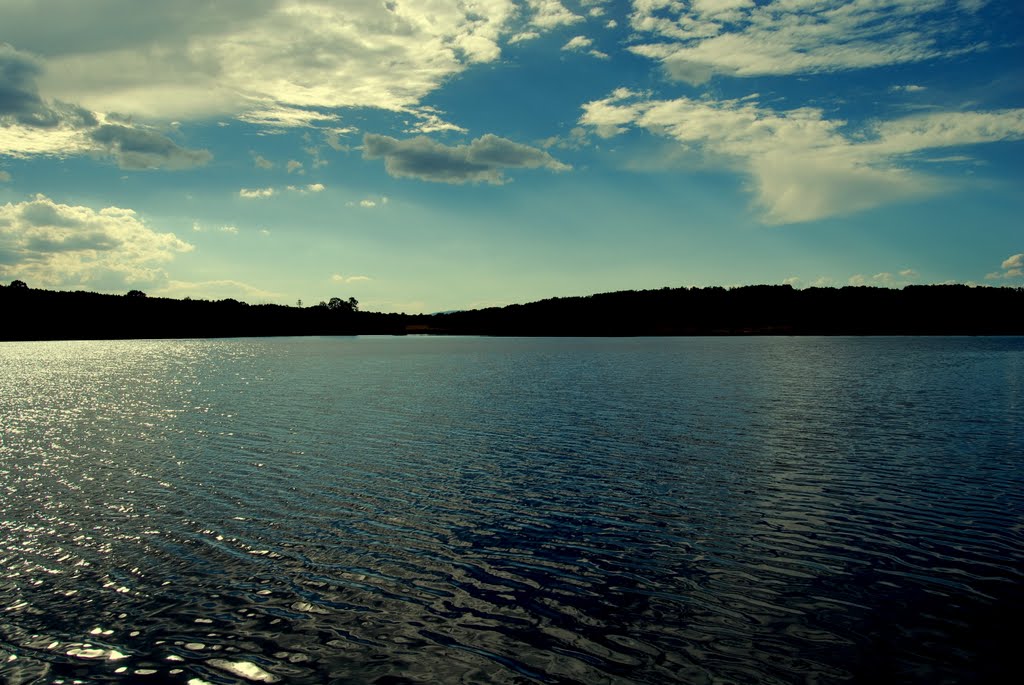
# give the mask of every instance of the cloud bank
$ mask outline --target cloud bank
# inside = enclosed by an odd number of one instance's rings
[[[36,154],[61,155],[91,153],[108,155],[123,169],[187,169],[205,164],[213,157],[207,150],[187,150],[154,129],[136,125],[113,115],[98,115],[79,106],[57,101],[47,102],[40,94],[37,80],[43,69],[37,58],[0,43],[0,155],[20,157]]]

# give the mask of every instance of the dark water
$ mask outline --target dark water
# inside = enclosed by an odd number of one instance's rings
[[[7,683],[141,682],[448,683],[690,683],[985,682],[1013,679],[1024,601],[1024,338],[506,340],[463,338],[333,339],[0,343],[0,680]]]

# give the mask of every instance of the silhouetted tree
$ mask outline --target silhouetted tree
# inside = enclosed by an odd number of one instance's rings
[[[130,290],[127,294],[126,292],[126,297],[139,298],[143,298],[147,297],[146,293],[140,290],[134,289],[136,290]]]
[[[13,280],[10,284],[10,288],[23,289],[28,289],[27,285],[24,281],[18,280]]]
[[[359,303],[353,299],[355,298],[350,298],[346,301],[338,297],[332,297],[327,304],[328,308],[333,311],[344,311],[348,312],[355,311],[355,306]]]

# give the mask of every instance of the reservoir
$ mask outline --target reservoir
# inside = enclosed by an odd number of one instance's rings
[[[467,337],[313,338],[0,343],[0,681],[13,684],[114,682],[191,683],[706,683],[991,682],[1017,672],[1018,633],[1024,605],[1024,337],[481,338]]]

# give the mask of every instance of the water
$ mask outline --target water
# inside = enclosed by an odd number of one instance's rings
[[[1013,674],[1024,596],[1024,338],[735,338],[645,339],[312,338],[308,339],[3,343],[0,349],[0,680],[7,683],[141,682],[212,683],[690,683],[987,682]]]

